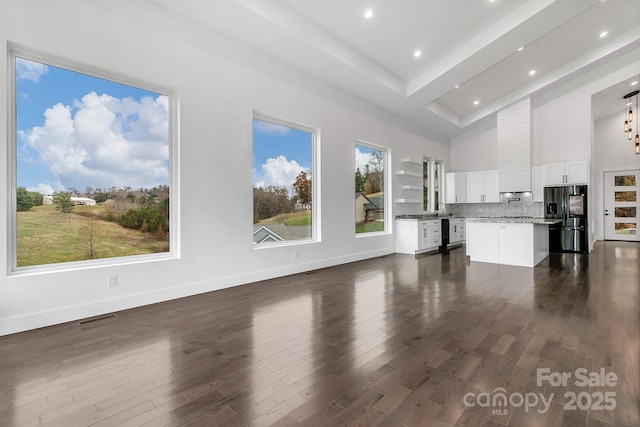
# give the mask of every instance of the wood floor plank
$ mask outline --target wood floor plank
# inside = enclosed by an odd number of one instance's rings
[[[552,254],[535,268],[504,266],[467,261],[462,247],[447,254],[412,256],[397,254],[260,282],[120,312],[115,317],[84,325],[73,322],[0,338],[0,423],[3,427],[53,425],[82,427],[92,425],[145,426],[309,426],[321,425],[412,426],[568,426],[640,426],[640,244],[627,242],[598,242],[591,254]],[[615,392],[615,410],[565,409],[571,393]],[[604,369],[618,376],[615,386],[577,386],[576,370],[582,368],[594,373]],[[519,396],[535,395],[551,399],[547,411],[512,404]],[[538,368],[572,375],[566,384],[539,383]],[[516,399],[505,407],[492,406],[492,399],[501,393]]]

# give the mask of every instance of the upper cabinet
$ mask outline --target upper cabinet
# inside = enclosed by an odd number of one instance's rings
[[[497,151],[499,187],[499,192],[520,192],[531,191],[532,187],[531,176],[531,160],[532,156],[531,143],[532,116],[530,98],[526,98],[502,110],[497,113]]]
[[[485,171],[467,172],[467,203],[496,203],[500,201],[498,183],[498,170],[492,170],[490,171]]]
[[[467,203],[467,174],[463,172],[450,172],[446,173],[445,190],[445,202],[449,204],[456,203]]]
[[[562,163],[547,164],[542,166],[543,170],[543,178],[544,186],[587,184],[589,174],[587,162],[568,162]]]

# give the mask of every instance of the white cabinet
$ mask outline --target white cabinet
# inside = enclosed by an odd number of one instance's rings
[[[468,222],[466,252],[471,261],[494,263],[520,266],[533,267],[549,255],[548,230],[548,225],[544,224],[524,223],[504,223]]]
[[[544,186],[583,184],[588,184],[588,162],[567,162],[561,163],[547,164],[543,165],[543,178]]]
[[[492,263],[497,263],[499,259],[499,251],[500,253],[498,224],[494,223],[477,223],[467,222],[466,251],[466,255],[469,256],[471,261],[487,262]]]
[[[430,221],[429,228],[429,238],[428,249],[436,248],[440,246],[442,242],[441,237],[441,220],[436,220],[434,221]]]
[[[532,202],[544,202],[544,185],[543,166],[535,166],[531,168],[532,180]]]
[[[449,219],[449,244],[455,244],[463,242],[465,239],[465,219]]]
[[[396,253],[417,254],[434,250],[438,248],[441,244],[441,220],[422,220],[396,219],[395,235]]]
[[[467,203],[495,203],[499,202],[498,177],[498,170],[492,170],[490,171],[485,171],[467,172]]]
[[[467,174],[463,172],[448,172],[445,177],[445,202],[449,204],[456,203],[467,203]]]
[[[565,167],[567,179],[567,184],[588,184],[589,173],[588,162],[565,162]]]

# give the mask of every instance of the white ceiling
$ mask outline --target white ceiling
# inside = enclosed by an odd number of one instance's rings
[[[534,96],[640,47],[640,0],[305,0],[146,0],[166,13],[219,34],[323,82],[327,83],[397,115],[448,140],[494,115],[496,111],[526,96]],[[600,96],[601,105],[593,108],[601,117],[623,108],[621,96],[633,89],[621,85]],[[366,8],[374,11],[371,20],[364,17]],[[420,57],[413,57],[417,48],[423,53]],[[605,37],[599,37],[603,31],[609,32]]]

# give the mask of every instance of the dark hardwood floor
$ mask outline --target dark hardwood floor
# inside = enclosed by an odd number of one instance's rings
[[[553,254],[534,269],[469,262],[460,248],[447,255],[392,255],[116,313],[114,317],[81,324],[75,322],[0,338],[0,426],[170,425],[233,426],[294,425],[435,426],[639,426],[640,378],[639,298],[640,290],[640,244],[599,241],[591,255]],[[584,371],[592,383],[582,386]],[[600,382],[602,369],[608,383]],[[567,382],[557,381],[564,374]]]

